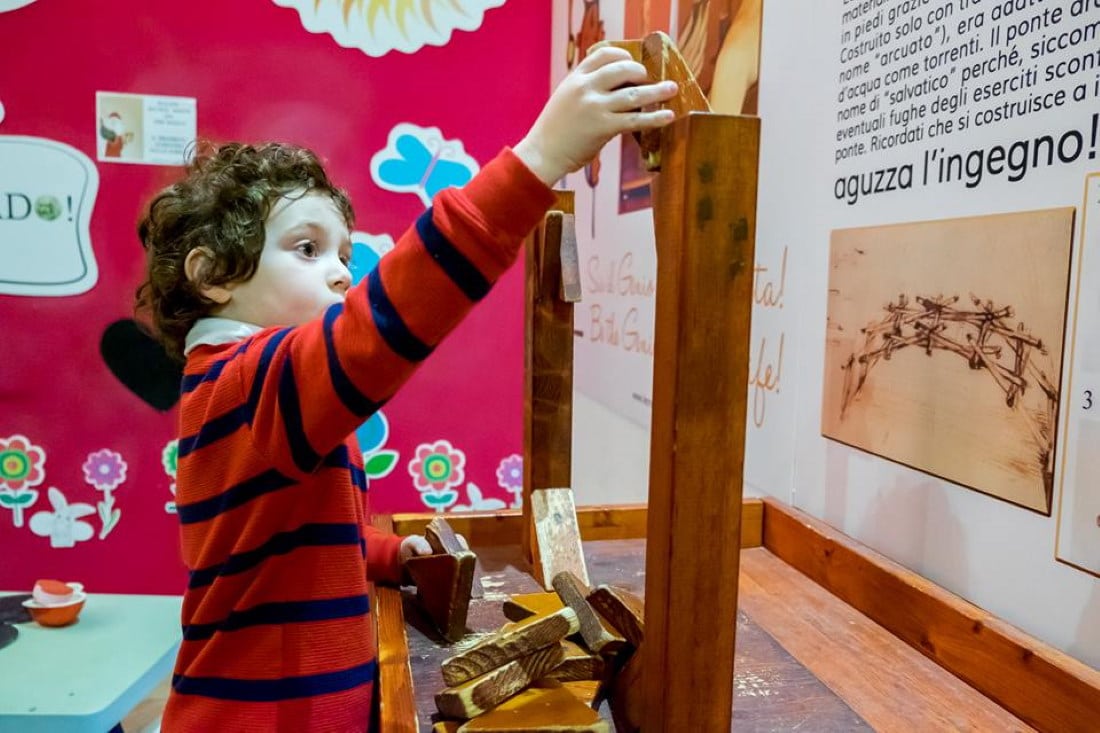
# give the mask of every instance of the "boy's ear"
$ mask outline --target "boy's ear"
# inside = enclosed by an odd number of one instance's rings
[[[184,269],[187,279],[196,285],[199,293],[206,298],[220,305],[228,303],[232,296],[231,289],[223,285],[211,285],[205,284],[206,276],[209,271],[214,265],[214,254],[208,247],[197,247],[189,251],[185,259]]]

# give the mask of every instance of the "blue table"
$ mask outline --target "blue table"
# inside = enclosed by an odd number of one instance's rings
[[[90,593],[77,623],[65,628],[44,628],[32,622],[18,625],[19,637],[13,644],[0,650],[0,733],[107,733],[171,673],[181,637],[180,616],[182,598],[178,596],[121,595]]]

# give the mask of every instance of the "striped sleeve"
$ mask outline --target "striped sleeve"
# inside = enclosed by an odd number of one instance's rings
[[[525,237],[554,201],[554,194],[507,148],[462,189],[448,189],[437,196],[433,207],[423,214],[369,276],[350,291],[343,303],[330,307],[321,318],[296,328],[267,331],[232,362],[241,368],[242,414],[228,416],[226,421],[248,420],[257,447],[281,473],[292,475],[311,472],[367,417],[387,401],[512,264]]]

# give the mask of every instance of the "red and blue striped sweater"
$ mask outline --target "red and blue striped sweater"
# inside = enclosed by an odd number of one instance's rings
[[[233,343],[200,345],[189,352],[182,385],[177,495],[184,560],[190,571],[182,612],[183,639],[162,724],[164,731],[356,731],[368,730],[377,662],[367,582],[399,580],[399,538],[370,527],[367,485],[354,429],[391,396],[513,262],[524,239],[554,200],[552,192],[506,149],[463,188],[443,191],[375,271],[315,321],[293,328],[270,328]]]

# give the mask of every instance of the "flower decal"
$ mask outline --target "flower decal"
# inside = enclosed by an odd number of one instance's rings
[[[178,440],[171,440],[163,447],[161,458],[163,467],[166,474],[170,477],[175,478],[178,466]]]
[[[414,459],[410,462],[408,468],[418,491],[440,491],[460,485],[464,480],[465,457],[462,451],[455,449],[448,440],[440,440],[430,444],[421,444],[416,450]]]
[[[503,458],[496,471],[498,485],[513,494],[514,498],[511,506],[516,509],[522,505],[523,469],[523,460],[521,455],[513,454]]]
[[[112,491],[126,480],[127,465],[119,453],[106,449],[102,449],[88,455],[82,467],[86,482],[104,494],[104,500],[97,502],[97,509],[102,527],[98,539],[104,539],[120,521],[121,509],[116,507]]]
[[[32,445],[28,439],[21,435],[14,435],[0,441],[0,487],[17,491],[24,488],[41,484],[45,477],[44,467],[45,455],[40,447]]]
[[[116,488],[126,479],[127,465],[120,454],[107,449],[102,449],[94,453],[89,454],[82,467],[86,482],[90,484],[100,491],[108,492]]]
[[[0,505],[13,512],[13,523],[15,527],[22,527],[24,523],[24,510],[36,503],[39,493],[30,487],[41,484],[45,478],[44,464],[46,456],[41,448],[32,444],[27,438],[21,435],[15,435],[0,439]]]
[[[52,548],[72,548],[78,542],[91,539],[94,534],[94,529],[89,523],[82,521],[83,517],[96,514],[96,509],[90,505],[83,503],[70,504],[60,490],[52,486],[48,490],[48,497],[54,511],[41,511],[32,516],[29,525],[32,532],[37,535],[50,538]]]
[[[458,493],[452,489],[462,484],[465,479],[465,456],[463,452],[455,448],[446,440],[440,440],[429,444],[422,444],[416,449],[414,459],[409,462],[408,469],[417,490],[421,492],[421,499],[428,506],[440,512],[457,502]]]

